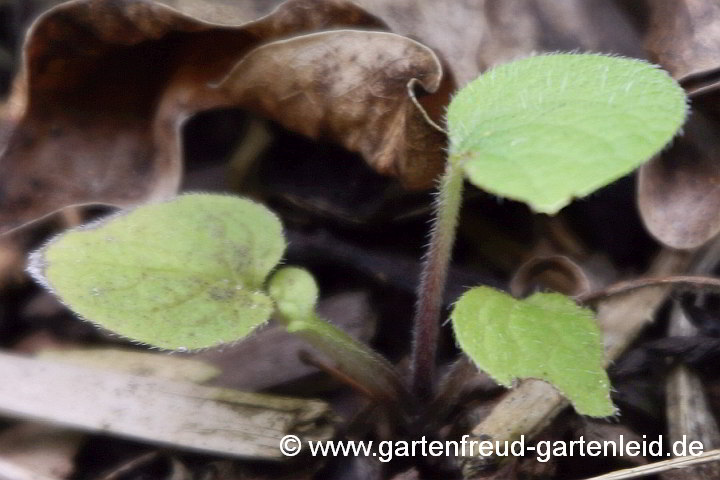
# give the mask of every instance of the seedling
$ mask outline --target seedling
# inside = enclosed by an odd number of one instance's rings
[[[441,301],[460,208],[464,178],[487,191],[525,202],[538,213],[554,214],[574,199],[584,196],[630,172],[659,151],[675,134],[683,123],[687,112],[687,101],[683,90],[664,72],[642,61],[598,55],[558,54],[532,57],[495,68],[472,82],[455,96],[448,109],[449,158],[440,185],[435,222],[419,291],[414,333],[413,388],[420,397],[431,395]],[[466,295],[460,299],[451,317],[461,347],[477,340],[464,337],[474,333],[457,325],[468,321],[480,326],[491,319],[484,317],[465,318],[474,310],[458,308],[475,297]],[[523,359],[492,367],[467,350],[469,356],[498,380],[524,375]],[[565,372],[581,388],[596,391],[601,363],[595,346],[585,352],[596,359],[593,373]],[[569,391],[563,391],[579,412],[599,416],[613,413],[607,378],[602,375],[604,408],[582,409]],[[511,340],[501,330],[482,337],[482,346],[495,353]],[[531,337],[552,327],[547,322],[535,321],[521,334]],[[596,344],[601,345],[597,327],[583,320],[584,314],[578,312],[577,322],[587,325],[586,335],[594,335]],[[548,346],[536,342],[536,349],[544,350]],[[484,312],[496,313],[489,306]],[[549,381],[549,374],[539,376]],[[534,361],[531,354],[525,361]]]
[[[316,313],[317,287],[309,272],[295,267],[277,268],[286,246],[279,219],[265,207],[239,197],[199,194],[182,195],[169,202],[142,206],[60,235],[31,256],[29,271],[82,317],[132,340],[170,350],[194,350],[239,340],[273,316],[291,332],[301,336],[334,361],[339,371],[376,399],[393,402],[412,419],[434,394],[434,367],[442,296],[455,235],[465,179],[488,192],[524,202],[539,213],[554,214],[577,197],[582,197],[628,173],[662,149],[682,125],[687,109],[684,92],[665,72],[641,61],[600,55],[556,54],[528,58],[495,68],[472,82],[455,96],[448,109],[449,156],[439,188],[436,216],[418,295],[410,386],[381,356],[320,318]],[[514,378],[539,378],[550,382],[569,399],[579,413],[600,417],[613,414],[600,333],[590,310],[557,293],[537,293],[522,301],[483,286],[468,290],[456,303],[450,317],[460,348],[499,383],[510,385]]]

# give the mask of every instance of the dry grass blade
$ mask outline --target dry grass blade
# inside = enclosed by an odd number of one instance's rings
[[[706,452],[698,456],[689,456],[672,459],[637,467],[621,470],[598,476],[584,479],[585,480],[623,480],[642,477],[657,474],[674,470],[679,470],[716,461],[720,461],[720,449]]]
[[[699,441],[706,450],[720,447],[720,431],[709,401],[700,375],[687,365],[681,364],[674,367],[669,373],[666,381],[665,390],[667,422],[667,438],[673,443],[681,441]],[[662,474],[662,480],[681,480],[690,476],[697,480],[713,480],[720,477],[720,463],[711,463],[680,471],[673,471]],[[689,319],[680,304],[675,304],[670,315],[668,336],[673,337],[698,335],[698,329]],[[691,269],[693,273],[704,274],[711,273],[720,259],[720,241],[716,240],[709,244],[698,257]]]
[[[270,460],[282,460],[278,441],[290,432],[306,439],[326,440],[332,436],[332,414],[324,402],[250,393],[155,378],[149,378],[54,363],[2,353],[0,357],[0,374],[4,380],[0,386],[0,410],[6,416],[51,422],[86,431],[98,431],[181,448],[231,456]]]

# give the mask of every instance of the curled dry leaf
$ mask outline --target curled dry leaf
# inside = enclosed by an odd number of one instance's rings
[[[245,16],[254,10],[231,2],[167,0],[169,6],[147,0],[74,0],[50,10],[33,24],[25,45],[23,71],[4,110],[1,135],[6,146],[0,157],[0,231],[6,231],[71,204],[101,203],[128,206],[173,195],[178,187],[182,171],[180,133],[184,119],[201,110],[233,105],[260,112],[276,120],[287,121],[286,111],[267,108],[282,101],[267,96],[280,90],[256,89],[260,80],[269,84],[290,78],[285,70],[274,70],[276,57],[252,52],[258,45],[318,31],[346,28],[385,29],[381,21],[345,0],[290,0],[266,16],[251,22]],[[408,92],[404,87],[419,73],[421,84],[431,89],[441,74],[436,63],[426,59],[433,54],[407,39],[395,36],[376,46],[402,55],[413,48],[422,65],[408,65],[383,56],[387,63],[362,65],[370,91],[386,98],[375,98],[369,117],[379,131],[405,132],[395,138],[396,158],[385,150],[374,151],[362,146],[354,131],[345,131],[309,114],[329,115],[341,119],[346,105],[318,95],[323,90],[300,81],[298,85],[312,90],[316,102],[328,103],[324,108],[310,111],[293,125],[314,125],[313,134],[331,137],[349,147],[361,150],[370,164],[382,172],[394,174],[410,187],[430,187],[443,158],[440,149],[445,140],[407,103]],[[214,87],[247,54],[253,66],[256,99],[245,96],[242,102],[227,97],[227,90]],[[312,80],[323,65],[307,64],[308,73],[296,62],[293,73]],[[338,58],[327,58],[327,69],[337,68],[337,59],[351,60],[335,38]],[[416,151],[435,150],[436,158],[422,157],[408,166]],[[426,177],[420,178],[418,161],[427,161]],[[258,78],[262,70],[278,78]],[[359,47],[348,42],[347,51],[355,52]],[[354,109],[352,123],[363,113]],[[298,48],[315,44],[300,41]],[[310,52],[295,52],[302,57]]]
[[[232,1],[202,0],[155,0],[158,2],[179,11],[183,14],[196,20],[218,25],[225,25],[231,27],[236,26],[242,23],[251,21],[269,13],[283,1],[281,0],[254,0]]]
[[[417,39],[440,53],[447,62],[459,85],[464,85],[490,67],[538,52],[578,50],[621,54],[626,56],[642,58],[644,53],[640,46],[639,35],[616,3],[602,0],[588,0],[580,2],[558,2],[554,0],[477,0],[469,1],[447,0],[356,0],[357,4],[386,21],[393,32]]]
[[[685,127],[685,134],[677,139],[670,149],[641,167],[638,179],[638,205],[644,224],[653,236],[666,245],[678,249],[691,249],[701,246],[720,232],[720,152],[717,136],[718,126],[716,121],[696,110]]]
[[[285,127],[312,137],[326,136],[345,145],[350,150],[360,152],[378,172],[399,177],[410,187],[423,187],[440,173],[443,163],[435,160],[443,156],[443,133],[425,128],[421,112],[407,95],[409,79],[417,79],[426,91],[435,91],[439,86],[442,73],[438,59],[431,50],[416,42],[392,33],[340,30],[313,34],[275,42],[259,47],[242,59],[219,87],[241,106],[277,119]]]
[[[671,149],[642,167],[638,179],[638,203],[643,221],[650,233],[663,243],[673,248],[688,249],[699,247],[720,232],[720,190],[716,187],[720,181],[720,167],[718,163],[720,148],[715,135],[719,122],[699,109],[713,109],[717,99],[714,93],[720,84],[720,4],[699,0],[660,0],[647,3],[652,12],[646,44],[654,59],[670,72],[695,99],[693,114],[685,128],[685,135],[677,140]]]
[[[720,6],[717,2],[702,0],[654,0],[646,3],[650,13],[650,23],[646,40],[646,45],[653,58],[671,73],[691,94],[716,89],[720,83]]]
[[[559,255],[533,257],[517,269],[510,283],[510,290],[512,295],[518,298],[524,297],[530,294],[539,286],[571,296],[579,295],[590,291],[590,281],[581,267],[567,256]]]

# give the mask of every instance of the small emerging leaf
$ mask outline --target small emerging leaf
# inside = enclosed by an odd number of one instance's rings
[[[134,340],[167,349],[197,349],[237,340],[268,319],[273,309],[272,301],[262,290],[267,275],[278,263],[286,247],[280,221],[265,207],[245,199],[221,195],[189,194],[165,203],[146,205],[60,235],[31,256],[29,270],[35,279],[46,285],[81,316],[107,329]]]
[[[591,311],[577,305],[569,298],[557,293],[537,293],[524,300],[517,300],[504,293],[485,287],[477,287],[467,292],[457,301],[451,316],[456,337],[461,348],[478,366],[500,383],[509,387],[514,378],[536,378],[548,381],[567,397],[579,413],[599,417],[611,415],[615,412],[609,394],[610,383],[603,367],[603,348],[600,334]]]
[[[583,197],[632,171],[659,151],[675,134],[684,121],[687,109],[685,94],[678,84],[665,72],[643,61],[592,54],[555,54],[532,57],[497,67],[476,79],[458,93],[449,106],[448,117],[451,159],[461,162],[467,176],[473,184],[490,192],[527,203],[536,211],[550,214],[555,213],[572,201],[573,197]]]
[[[296,267],[285,267],[276,271],[269,281],[268,292],[275,303],[279,314],[275,318],[286,326],[287,331],[302,338],[318,350],[333,360],[339,370],[361,384],[369,394],[380,398],[398,401],[405,395],[405,390],[395,370],[381,355],[316,314],[315,307],[319,294],[319,290],[314,278],[307,270]]]
[[[268,293],[275,302],[278,309],[281,313],[290,319],[297,320],[304,320],[314,315],[315,306],[318,300],[319,290],[313,277],[307,270],[296,267],[284,267],[273,274],[268,286]]]

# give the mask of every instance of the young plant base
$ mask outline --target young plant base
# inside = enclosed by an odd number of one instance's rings
[[[60,235],[31,255],[29,270],[34,278],[54,293],[82,317],[137,342],[171,350],[203,349],[242,339],[273,315],[292,333],[298,335],[334,361],[339,372],[401,417],[406,431],[417,432],[433,403],[436,353],[444,291],[461,208],[464,179],[494,194],[527,203],[535,212],[554,214],[576,197],[582,197],[628,173],[662,149],[682,125],[687,112],[685,93],[666,73],[642,61],[598,55],[556,54],[529,58],[495,68],[469,84],[456,95],[448,109],[449,160],[439,186],[435,218],[418,293],[412,351],[411,396],[396,369],[381,356],[317,316],[315,309],[319,291],[310,273],[295,267],[278,268],[286,246],[280,221],[270,210],[249,200],[229,196],[197,194],[183,195],[167,202],[142,206]],[[602,342],[591,313],[561,294],[535,294],[522,301],[486,287],[471,288],[456,303],[450,316],[458,344],[471,359],[498,382],[509,386],[514,378],[539,378],[549,381],[568,397],[578,412],[597,417],[615,412],[609,397],[609,382],[603,367]],[[545,354],[552,343],[552,359]]]

